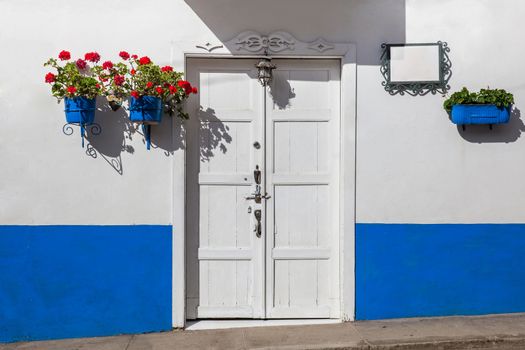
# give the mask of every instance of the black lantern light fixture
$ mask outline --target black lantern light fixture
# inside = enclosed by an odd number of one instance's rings
[[[268,85],[272,80],[273,70],[277,68],[276,67],[271,61],[271,57],[268,56],[267,50],[265,50],[265,56],[261,57],[261,59],[255,66],[258,70],[258,79],[262,86],[264,87]]]

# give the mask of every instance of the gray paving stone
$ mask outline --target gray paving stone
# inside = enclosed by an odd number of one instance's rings
[[[362,337],[370,344],[374,345],[387,344],[396,344],[432,342],[444,341],[458,338],[472,340],[480,339],[485,340],[483,331],[474,326],[467,320],[460,320],[453,318],[446,321],[443,319],[411,319],[355,322],[354,326]]]
[[[346,347],[359,348],[366,345],[357,332],[350,324],[331,324],[327,325],[297,326],[264,327],[245,329],[244,330],[247,349],[270,349],[274,348],[293,349],[319,349],[323,347],[332,348],[346,346]]]
[[[215,349],[225,349],[232,350],[245,349],[242,329],[232,329],[231,330],[191,331],[177,331],[161,333],[157,333],[138,335],[133,338],[127,350],[174,350],[182,349],[186,350]]]
[[[132,337],[131,335],[124,335],[120,336],[102,337],[58,340],[42,341],[22,343],[17,343],[14,349],[17,350],[125,350],[129,343]]]

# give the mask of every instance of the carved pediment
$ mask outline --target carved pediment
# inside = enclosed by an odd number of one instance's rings
[[[290,34],[283,32],[275,32],[268,35],[262,35],[256,32],[250,31],[239,34],[235,39],[235,44],[238,50],[244,50],[255,53],[267,51],[275,53],[287,50],[294,50],[294,46],[296,41]]]

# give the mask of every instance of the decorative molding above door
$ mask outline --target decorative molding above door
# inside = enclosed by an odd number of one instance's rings
[[[238,35],[234,40],[238,51],[243,50],[256,53],[266,50],[270,53],[275,53],[287,50],[294,50],[294,46],[297,40],[288,33],[284,32],[275,32],[268,35],[262,35],[259,33],[251,31],[247,31]]]
[[[277,31],[265,34],[254,31],[243,31],[232,39],[221,43],[212,44],[208,43],[194,45],[197,51],[193,50],[196,53],[203,53],[226,54],[239,55],[262,54],[266,52],[273,56],[285,55],[300,56],[345,56],[353,45],[348,43],[334,43],[321,38],[308,42],[299,40],[289,33],[284,31]]]

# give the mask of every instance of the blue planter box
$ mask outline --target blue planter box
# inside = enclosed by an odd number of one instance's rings
[[[454,124],[462,125],[483,124],[498,124],[507,123],[510,118],[510,106],[506,108],[499,108],[494,105],[454,105],[452,108],[451,119]]]
[[[132,122],[151,124],[156,124],[160,123],[162,116],[162,103],[161,99],[156,97],[150,96],[142,96],[138,98],[131,97],[130,102],[129,112],[129,117]]]
[[[66,119],[67,123],[72,123],[79,124],[88,125],[93,123],[95,114],[96,106],[96,98],[77,97],[73,98],[65,98],[65,111]]]

